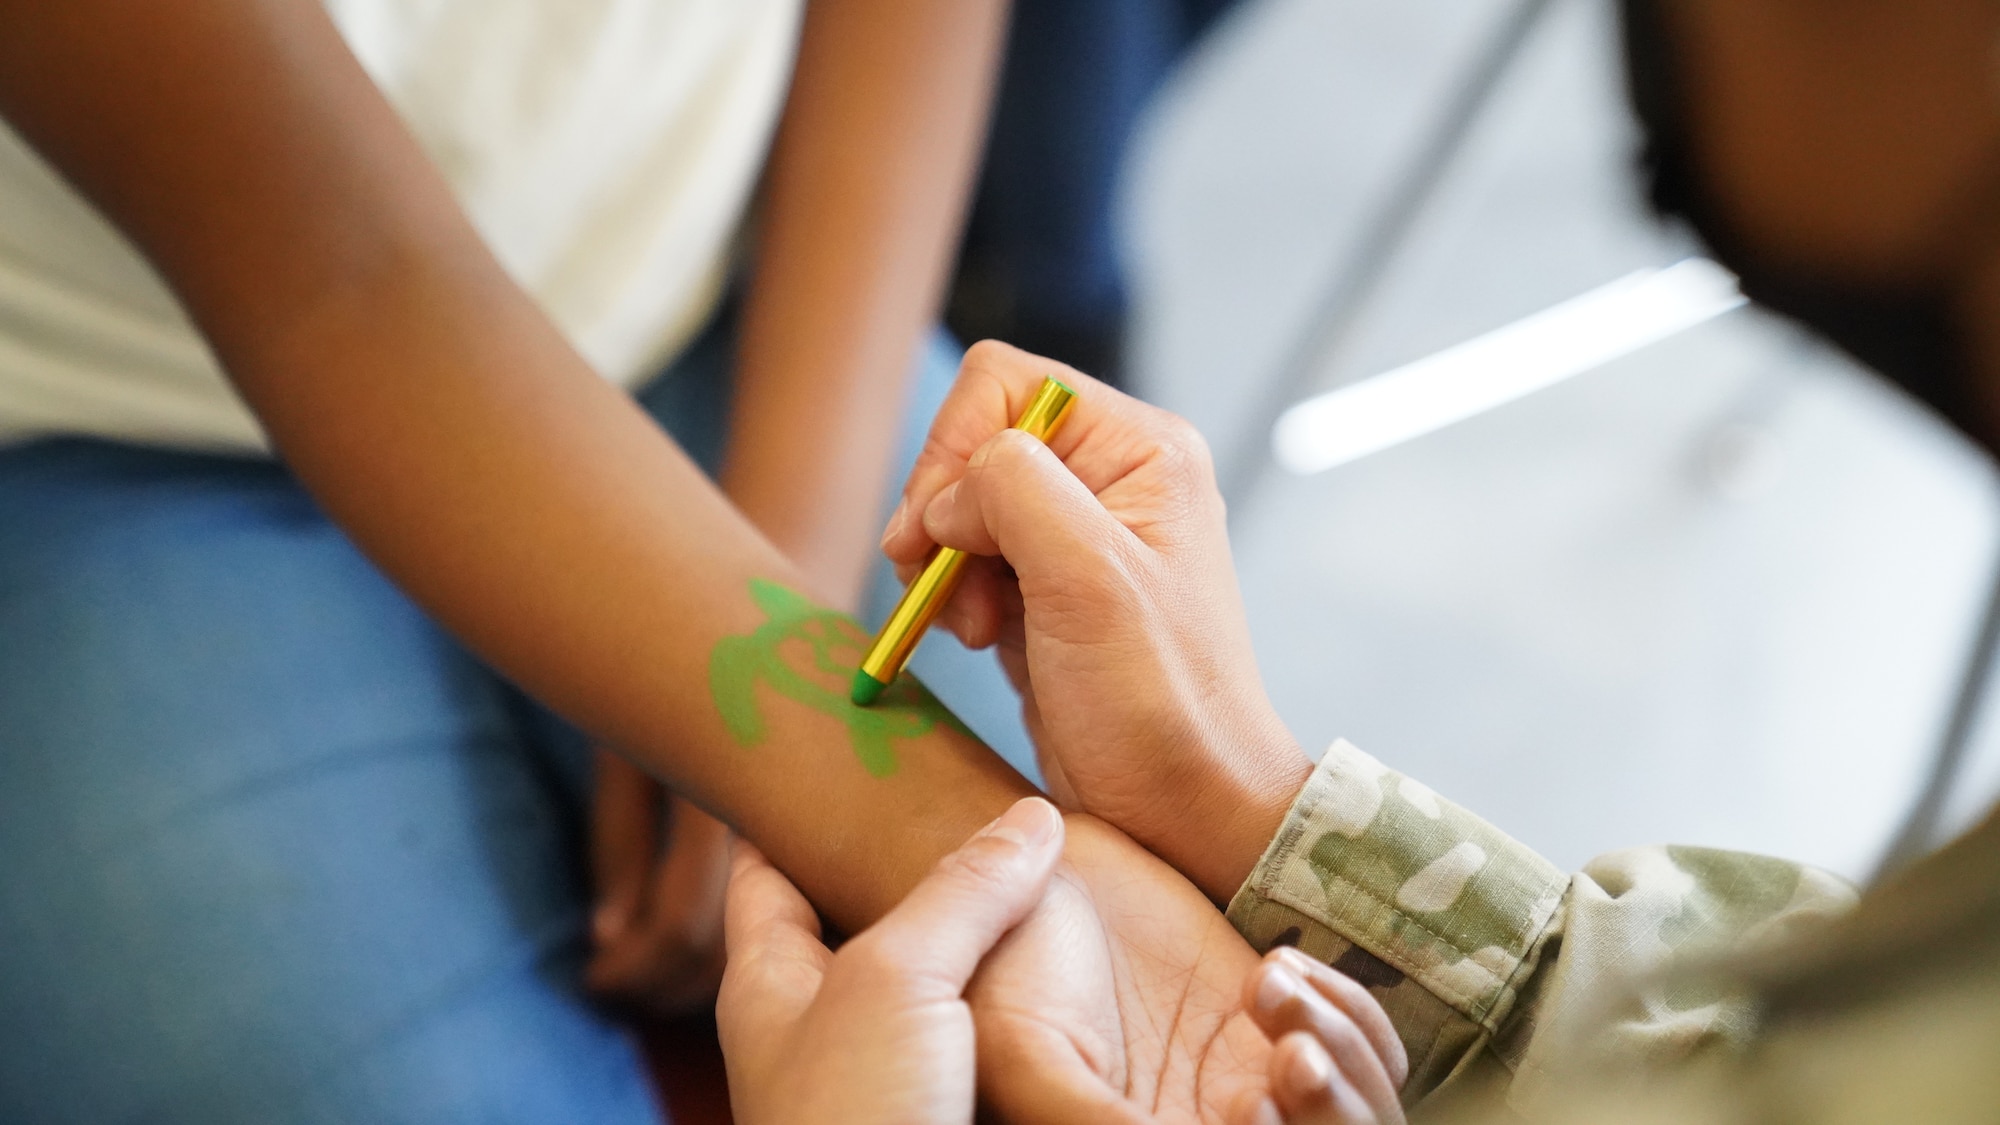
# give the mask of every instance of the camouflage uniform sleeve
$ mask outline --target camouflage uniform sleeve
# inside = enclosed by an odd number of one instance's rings
[[[1480,819],[1341,741],[1329,750],[1295,802],[1276,838],[1229,906],[1230,921],[1257,949],[1292,943],[1368,986],[1389,1012],[1410,1054],[1411,1075],[1404,1099],[1412,1104],[1456,1078],[1483,1089],[1497,1085],[1514,1108],[1531,1112],[1540,1090],[1587,1056],[1594,1065],[1648,1065],[1742,1034],[1751,1020],[1744,1001],[1686,985],[1634,986],[1675,955],[1699,946],[1738,945],[1757,934],[1817,926],[1852,903],[1852,889],[1832,876],[1783,861],[1701,849],[1641,848],[1604,856],[1573,877]]]

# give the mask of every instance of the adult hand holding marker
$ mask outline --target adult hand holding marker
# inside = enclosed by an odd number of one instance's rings
[[[873,703],[901,671],[936,616],[951,599],[967,561],[966,552],[941,546],[909,585],[872,644],[854,678],[851,693],[852,703],[865,707]],[[1075,390],[1048,375],[1011,428],[1045,444],[1061,429],[1076,402]]]
[[[1225,902],[1245,878],[1311,771],[1311,763],[1271,708],[1256,669],[1227,541],[1224,511],[1205,444],[1188,423],[1055,363],[988,341],[970,349],[883,539],[884,550],[907,577],[939,546],[966,553],[956,587],[938,619],[971,648],[994,645],[1023,699],[1024,716],[1055,799],[1111,821],[1188,876],[1214,901]],[[1047,445],[1005,426],[1051,377],[1073,388],[1083,405]]]

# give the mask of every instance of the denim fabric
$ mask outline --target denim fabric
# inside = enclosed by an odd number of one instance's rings
[[[1102,377],[1111,375],[1128,302],[1114,215],[1129,144],[1156,92],[1180,61],[1237,0],[1016,0],[987,148],[969,220],[960,283],[971,287],[956,298],[954,325],[962,331],[997,335]]]
[[[578,991],[588,901],[582,845],[589,761],[580,744],[450,640],[364,560],[280,465],[62,439],[0,451],[0,1121],[252,1123],[655,1122],[660,1117],[633,1046]],[[723,322],[642,396],[700,458],[713,465],[726,411],[730,332]],[[926,356],[932,399],[956,363],[942,346]]]

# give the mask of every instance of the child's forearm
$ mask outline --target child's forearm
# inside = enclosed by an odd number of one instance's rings
[[[799,584],[786,561],[750,528],[625,396],[595,376],[493,260],[314,0],[195,0],[141,7],[91,0],[52,5],[0,0],[0,111],[133,238],[165,275],[289,463],[331,513],[390,575],[487,660],[609,743],[625,750],[761,844],[839,923],[860,924],[887,908],[932,862],[1025,789],[996,758],[917,707],[881,715],[892,727],[874,728],[813,692],[810,662],[835,649],[812,631],[832,628],[772,591]]]
[[[244,383],[293,467],[374,558],[459,636],[520,683],[751,837],[841,922],[860,923],[887,907],[935,860],[1024,791],[1019,779],[975,742],[918,703],[861,712],[846,702],[847,683],[865,638],[843,619],[809,608],[794,569],[736,513],[628,398],[586,373],[532,313],[499,290],[467,302],[463,279],[424,285],[415,266],[397,281],[314,325],[267,366],[283,376]]]

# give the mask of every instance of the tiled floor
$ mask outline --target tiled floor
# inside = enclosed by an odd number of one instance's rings
[[[1300,394],[1376,374],[1691,249],[1644,214],[1631,181],[1632,139],[1616,77],[1614,32],[1605,0],[1551,0],[1427,195],[1408,170],[1517,0],[1266,0],[1246,5],[1167,97],[1134,163],[1128,227],[1139,287],[1137,371],[1147,394],[1197,420],[1229,467],[1255,466],[1231,480],[1237,553],[1264,672],[1282,712],[1309,745],[1344,736],[1485,814],[1566,865],[1622,845],[1669,840],[1778,852],[1865,874],[1925,775],[1994,565],[1996,488],[1988,463],[1896,394],[1754,311],[1734,314],[1490,415],[1315,478],[1286,477],[1268,463],[1262,405],[1289,378]],[[1286,370],[1309,321],[1338,294],[1361,294],[1326,350]],[[1355,287],[1385,216],[1414,199],[1423,202],[1366,287]],[[1958,809],[1981,806],[2000,767],[2000,743],[1987,737]]]

